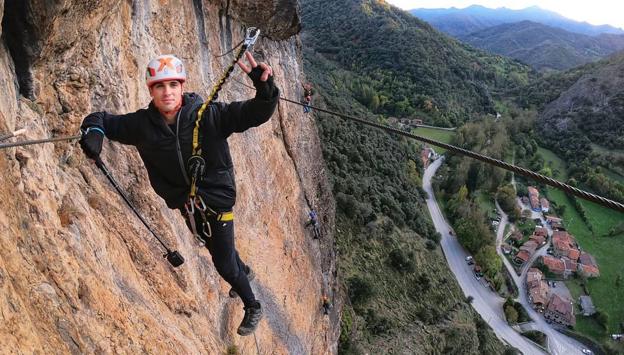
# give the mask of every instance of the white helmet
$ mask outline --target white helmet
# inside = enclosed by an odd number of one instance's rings
[[[171,80],[177,80],[183,83],[186,79],[186,70],[181,60],[172,55],[161,55],[149,61],[146,72],[146,85],[149,87],[159,82]]]

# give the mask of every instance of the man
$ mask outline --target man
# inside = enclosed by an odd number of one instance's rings
[[[312,227],[313,225],[313,233],[314,239],[320,239],[320,227],[318,221],[317,212],[316,214],[315,210],[311,210],[309,213],[309,219],[305,226],[307,227],[311,225]]]
[[[311,107],[309,106],[311,103],[313,93],[313,89],[311,84],[309,83],[305,83],[307,84],[302,84],[302,86],[304,90],[304,95],[303,93],[304,99],[304,104],[303,109],[304,107],[304,113],[308,113],[311,111]]]
[[[172,55],[162,55],[149,62],[146,75],[146,82],[152,99],[148,108],[122,115],[114,115],[104,112],[92,113],[85,118],[82,124],[83,135],[80,144],[86,155],[93,159],[99,159],[102,147],[103,137],[136,147],[146,167],[151,185],[157,194],[165,200],[169,208],[180,210],[193,234],[208,248],[217,271],[241,298],[244,304],[245,315],[237,331],[241,336],[249,335],[255,330],[262,316],[262,307],[255,298],[248,279],[251,269],[241,261],[234,243],[234,230],[232,209],[235,203],[236,192],[233,168],[227,139],[233,132],[241,132],[267,122],[276,108],[279,98],[279,89],[274,85],[271,67],[264,63],[257,63],[248,51],[246,57],[249,65],[239,61],[238,65],[251,79],[256,89],[255,98],[245,101],[228,103],[214,103],[202,110],[197,140],[201,147],[201,159],[203,163],[203,174],[196,175],[189,160],[193,151],[194,128],[203,101],[196,93],[183,93],[186,72],[183,63]],[[189,199],[192,176],[198,176],[195,198]]]

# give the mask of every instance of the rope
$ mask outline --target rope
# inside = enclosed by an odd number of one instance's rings
[[[110,182],[121,196],[126,203],[140,220],[149,231],[158,241],[163,247],[166,250],[167,254],[171,254],[172,252],[162,240],[158,236],[144,218],[134,206],[131,202],[129,198],[119,185],[105,165],[99,157],[95,162],[97,166],[106,176]]]
[[[257,351],[257,354],[260,355],[260,350],[257,339],[255,332],[253,334],[254,338]]]
[[[574,187],[559,181],[524,168],[468,150],[425,137],[402,131],[398,129],[352,116],[301,103],[281,96],[279,100],[302,106],[307,106],[314,110],[332,115],[393,133],[433,145],[486,163],[521,175],[542,183],[544,183],[565,192],[608,208],[614,210],[624,213],[624,204]],[[253,87],[234,79],[232,79],[240,84],[255,90]]]
[[[214,55],[215,58],[220,58],[227,55],[228,54],[232,52],[237,48],[244,43],[245,39],[242,39],[237,45],[233,47],[228,51],[222,54],[218,55]]]
[[[69,136],[50,138],[37,140],[25,141],[9,143],[0,144],[0,149],[8,148],[11,147],[24,146],[44,143],[53,142],[81,139],[81,135],[76,135],[74,136]]]

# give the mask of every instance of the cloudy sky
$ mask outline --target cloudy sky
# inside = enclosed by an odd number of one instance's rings
[[[534,0],[385,0],[389,3],[406,10],[417,8],[444,8],[451,7],[464,8],[471,5],[476,4],[491,8],[504,7],[515,9],[520,9],[536,5],[544,9],[552,10],[564,16],[575,20],[588,22],[595,25],[608,24],[617,27],[624,28],[624,1],[620,0],[542,0],[538,1]]]

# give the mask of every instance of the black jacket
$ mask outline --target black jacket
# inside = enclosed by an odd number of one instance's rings
[[[82,128],[97,127],[103,129],[107,138],[125,144],[136,146],[148,172],[150,182],[156,193],[164,199],[170,208],[183,208],[190,191],[190,186],[185,178],[178,156],[176,142],[176,132],[170,128],[152,102],[147,109],[143,109],[123,115],[114,115],[104,112],[92,113],[83,120]],[[279,91],[276,87],[271,98],[266,100],[260,97],[245,101],[226,104],[218,102],[210,105],[204,112],[201,123],[202,141],[202,155],[206,163],[204,178],[198,184],[198,192],[209,206],[218,211],[228,211],[233,207],[236,197],[235,181],[232,162],[227,139],[234,132],[241,132],[267,122],[275,111],[279,98]],[[195,93],[185,93],[179,119],[178,135],[184,167],[188,169],[187,163],[192,151],[192,134],[198,111],[204,101]]]

